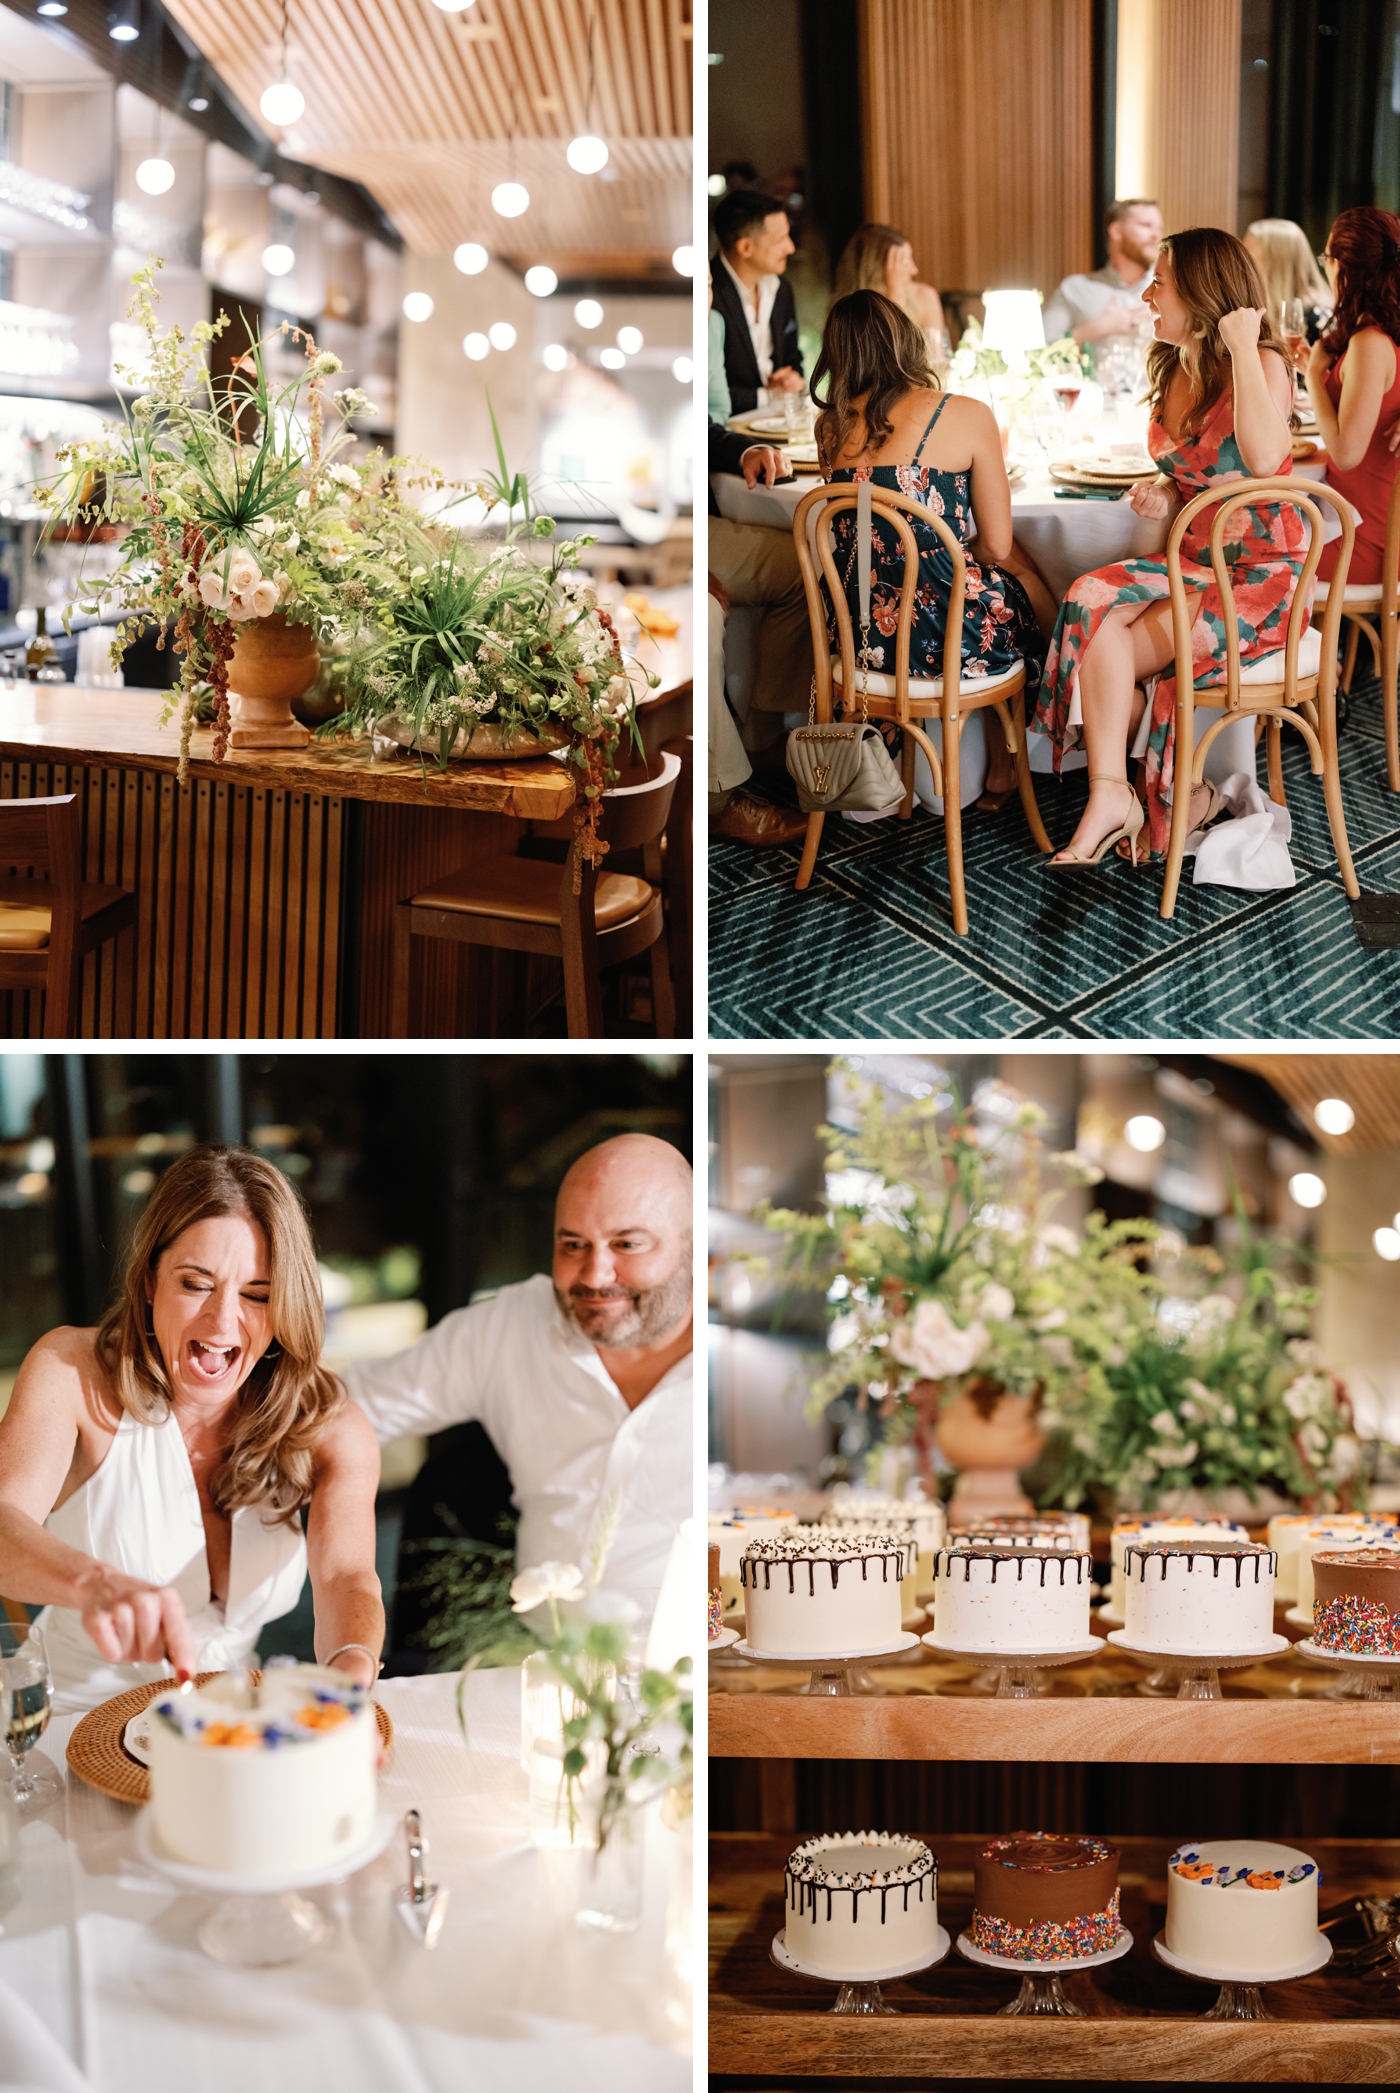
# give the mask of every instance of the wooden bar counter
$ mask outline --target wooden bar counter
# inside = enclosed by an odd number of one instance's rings
[[[383,1037],[390,1031],[390,927],[394,905],[417,888],[484,854],[510,850],[526,819],[558,820],[575,800],[570,770],[552,757],[512,763],[452,764],[445,773],[405,757],[375,761],[368,742],[312,742],[299,751],[234,751],[216,765],[208,728],[193,736],[188,782],[177,784],[178,722],[161,727],[164,692],[0,682],[0,800],[77,793],[83,815],[86,880],[124,886],[139,895],[138,925],[84,962],[81,1036],[104,1038],[202,1038]],[[458,968],[458,948],[442,943],[424,959],[425,1036],[476,1036],[486,1031]],[[40,997],[0,995],[0,1037],[39,1036]]]

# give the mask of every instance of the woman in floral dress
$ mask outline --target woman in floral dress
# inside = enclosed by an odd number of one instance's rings
[[[838,300],[830,312],[812,382],[813,398],[825,380],[827,391],[817,426],[818,449],[829,481],[867,481],[918,501],[942,518],[968,551],[961,653],[964,683],[1003,672],[1022,657],[1034,682],[1054,618],[1054,603],[1033,565],[1013,544],[1008,482],[996,420],[988,407],[972,399],[943,394],[927,360],[925,336],[912,319],[885,295],[867,288]],[[940,675],[953,571],[949,552],[928,525],[908,517],[920,554],[917,600],[910,637],[910,674],[918,678]],[[872,523],[871,667],[894,669],[892,641],[897,629],[905,554],[897,536],[876,518]],[[855,622],[859,619],[855,513],[847,510],[833,519],[833,552]],[[998,735],[998,750],[1014,787],[1014,773]],[[837,645],[834,610],[827,610],[834,652]]]
[[[1148,447],[1162,477],[1134,489],[1129,499],[1139,515],[1169,518],[1213,482],[1291,474],[1292,378],[1284,346],[1269,316],[1257,269],[1241,241],[1224,231],[1200,228],[1164,239],[1146,301],[1155,314],[1154,341],[1148,361],[1151,413]],[[1146,819],[1152,850],[1167,848],[1174,772],[1175,652],[1164,556],[1127,560],[1077,579],[1063,602],[1051,645],[1033,726],[1053,737],[1057,770],[1064,751],[1084,742],[1089,758],[1090,796],[1071,843],[1050,862],[1061,866],[1094,862],[1106,844],[1121,837],[1120,853],[1132,854],[1144,819],[1126,772],[1128,755],[1143,725],[1142,681],[1158,673],[1144,753]],[[1243,662],[1281,648],[1306,547],[1303,520],[1293,507],[1263,503],[1236,512],[1226,544]],[[1227,649],[1221,602],[1210,564],[1209,538],[1215,510],[1206,509],[1181,543],[1181,569],[1192,614],[1192,651],[1197,683],[1223,675]],[[1217,804],[1212,786],[1193,792],[1193,827],[1210,817]]]

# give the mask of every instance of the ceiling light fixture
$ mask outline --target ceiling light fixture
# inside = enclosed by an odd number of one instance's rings
[[[542,353],[542,360],[545,367],[554,372],[561,372],[567,367],[569,360],[568,352],[561,344],[550,344],[545,347]]]
[[[529,207],[530,199],[528,190],[520,183],[510,180],[498,184],[492,191],[490,200],[493,210],[502,217],[513,218],[520,216]]]
[[[673,376],[680,384],[687,385],[693,381],[694,373],[694,366],[691,358],[684,356],[678,356],[673,362],[671,367]]]
[[[67,7],[63,0],[42,0],[36,11],[42,16],[52,18],[61,17],[67,13]]]
[[[474,242],[466,242],[459,245],[454,251],[453,258],[454,264],[461,273],[468,275],[475,275],[485,270],[489,261],[489,254],[484,247]]]
[[[136,168],[135,179],[139,188],[149,195],[160,195],[165,193],[174,185],[175,171],[171,163],[162,157],[152,157],[142,161]]]
[[[484,360],[490,352],[490,344],[486,335],[479,332],[471,332],[464,338],[462,346],[469,359],[476,361]]]
[[[123,43],[135,41],[139,35],[138,9],[140,0],[120,0],[109,17],[109,39]]]
[[[622,352],[618,349],[610,347],[603,349],[600,353],[600,362],[604,368],[612,370],[625,368],[626,359]]]
[[[281,66],[279,80],[265,90],[259,102],[260,111],[269,124],[284,129],[298,122],[305,111],[305,99],[300,90],[288,81],[289,0],[283,0]]]
[[[435,0],[435,4],[443,11],[449,13],[461,13],[475,4],[475,0]]]
[[[492,324],[487,332],[491,346],[497,350],[504,352],[514,347],[518,338],[516,330],[510,323],[502,321]]]
[[[595,83],[594,43],[595,39],[596,3],[590,7],[587,33],[588,77],[584,108],[584,130],[573,138],[565,151],[569,167],[583,176],[596,174],[606,167],[609,159],[608,144],[592,130]]]
[[[1393,1228],[1383,1227],[1373,1232],[1373,1245],[1378,1255],[1385,1260],[1391,1262],[1400,1261],[1400,1232]]]
[[[1137,1115],[1128,1120],[1124,1129],[1125,1137],[1130,1147],[1140,1153],[1152,1153],[1163,1145],[1166,1135],[1166,1129],[1162,1122],[1153,1115]]]
[[[1326,1183],[1314,1173],[1299,1172],[1288,1179],[1288,1192],[1294,1203],[1303,1209],[1316,1209],[1324,1203],[1326,1196]]]
[[[555,270],[545,265],[533,265],[525,272],[524,281],[526,289],[533,295],[539,298],[551,296],[557,288],[558,280]]]
[[[673,268],[681,275],[688,278],[693,278],[695,267],[695,250],[693,245],[685,244],[674,250],[671,258]]]
[[[275,277],[282,277],[290,273],[294,267],[296,258],[292,247],[282,243],[272,243],[263,250],[261,258],[263,267],[268,275]]]
[[[1313,1109],[1314,1120],[1321,1131],[1330,1135],[1340,1137],[1351,1131],[1355,1123],[1355,1113],[1348,1103],[1338,1098],[1327,1098],[1320,1101]]]
[[[617,346],[629,356],[638,353],[644,345],[644,338],[640,330],[633,326],[624,326],[618,330],[616,337]]]
[[[603,321],[603,307],[595,299],[583,298],[576,303],[573,310],[573,316],[577,324],[586,330],[596,329]]]
[[[430,318],[434,310],[434,301],[430,295],[421,291],[407,293],[402,302],[402,310],[404,317],[413,322],[423,322]]]

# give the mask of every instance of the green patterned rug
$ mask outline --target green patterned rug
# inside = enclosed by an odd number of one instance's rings
[[[1300,736],[1283,739],[1296,887],[1262,894],[1192,884],[1187,863],[1174,920],[1159,918],[1162,863],[1138,869],[1116,860],[1071,876],[1045,872],[1015,798],[996,816],[968,813],[964,821],[964,857],[971,931],[965,939],[953,933],[942,820],[917,808],[910,823],[828,820],[812,884],[804,895],[793,889],[800,848],[761,851],[722,841],[710,843],[710,1034],[717,1038],[1379,1039],[1400,1035],[1400,949],[1363,945],[1333,857],[1320,782],[1312,778]],[[1400,896],[1400,797],[1386,788],[1379,688],[1375,681],[1356,689],[1339,746],[1348,833],[1363,896]],[[1041,814],[1056,848],[1069,841],[1088,790],[1083,772],[1036,779]]]

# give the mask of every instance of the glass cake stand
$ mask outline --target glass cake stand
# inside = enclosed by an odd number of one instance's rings
[[[1116,1629],[1109,1632],[1107,1639],[1113,1646],[1153,1667],[1153,1678],[1158,1673],[1175,1673],[1179,1680],[1175,1695],[1177,1700],[1219,1700],[1223,1698],[1218,1675],[1221,1670],[1246,1668],[1284,1653],[1292,1646],[1286,1636],[1272,1634],[1267,1645],[1251,1652],[1189,1653],[1163,1650],[1129,1638],[1126,1630]],[[1156,1690],[1149,1679],[1148,1690]]]
[[[847,1696],[881,1693],[880,1685],[866,1676],[861,1667],[876,1660],[900,1655],[919,1646],[920,1637],[912,1633],[902,1631],[897,1639],[877,1648],[848,1652],[829,1652],[816,1655],[772,1654],[754,1650],[745,1639],[736,1643],[733,1654],[752,1663],[797,1668],[809,1673],[809,1684],[797,1690],[802,1694],[821,1696]]]
[[[960,1954],[976,1965],[1021,1975],[1022,1981],[1017,1997],[998,2010],[998,2017],[1087,2017],[1082,2009],[1063,1995],[1062,1977],[1115,1962],[1131,1951],[1134,1936],[1122,1927],[1113,1947],[1093,1955],[1037,1963],[999,1955],[977,1948],[967,1931],[959,1935],[957,1946]]]
[[[1152,1943],[1154,1953],[1165,1966],[1179,1973],[1218,1983],[1221,1987],[1215,2003],[1200,2019],[1208,2020],[1255,2021],[1278,2019],[1265,2007],[1260,1988],[1273,1983],[1295,1980],[1312,1974],[1326,1965],[1334,1953],[1331,1944],[1321,1932],[1317,1936],[1317,1947],[1310,1958],[1295,1968],[1256,1975],[1226,1972],[1184,1959],[1166,1948],[1164,1933],[1158,1933]]]
[[[829,2012],[836,2015],[897,2016],[899,2010],[884,2001],[880,1987],[883,1982],[929,1970],[941,1963],[950,1951],[951,1941],[947,1930],[940,1925],[937,1930],[935,1950],[931,1957],[921,1957],[911,1962],[850,1978],[834,1977],[828,1972],[808,1968],[796,1959],[787,1948],[784,1931],[775,1936],[770,1947],[770,1958],[776,1966],[786,1971],[838,1986],[837,1997]]]
[[[1343,1672],[1348,1694],[1366,1700],[1400,1704],[1400,1654],[1378,1655],[1340,1653],[1324,1649],[1307,1639],[1293,1646],[1296,1652],[1311,1662]]]
[[[1005,1651],[973,1650],[940,1641],[934,1634],[926,1634],[921,1639],[925,1646],[937,1654],[978,1664],[997,1676],[995,1698],[1031,1699],[1048,1689],[1041,1676],[1043,1669],[1082,1663],[1101,1654],[1104,1646],[1102,1637],[1091,1636],[1082,1643],[1060,1651],[1009,1653]]]
[[[328,1936],[332,1928],[316,1904],[297,1892],[343,1880],[380,1856],[401,1822],[394,1813],[377,1812],[372,1833],[361,1848],[320,1869],[306,1870],[251,1886],[246,1876],[201,1869],[173,1859],[157,1841],[151,1804],[140,1810],[135,1823],[135,1845],[142,1862],[181,1888],[218,1894],[222,1900],[198,1928],[197,1938],[205,1953],[218,1962],[245,1967],[275,1966],[295,1961]]]

